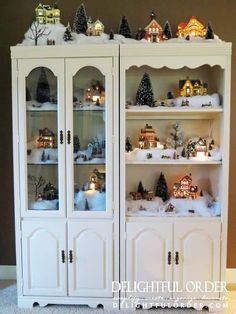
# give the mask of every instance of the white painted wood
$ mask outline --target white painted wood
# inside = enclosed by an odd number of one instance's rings
[[[72,221],[68,221],[68,252],[72,251],[73,257],[73,262],[68,262],[69,294],[69,296],[88,297],[113,297],[112,289],[113,269],[113,241],[112,236],[113,230],[113,226],[112,222],[91,222],[87,220],[82,222]]]
[[[16,266],[14,265],[0,265],[0,280],[16,280]]]
[[[27,217],[61,217],[65,216],[66,195],[65,184],[65,143],[61,144],[59,143],[60,131],[65,129],[65,122],[64,115],[65,117],[64,96],[64,63],[62,59],[56,59],[52,60],[48,59],[35,59],[31,60],[23,59],[18,61],[18,94],[19,126],[20,134],[19,132],[20,162],[20,173],[19,173],[21,181],[21,206],[22,216]],[[57,122],[58,128],[57,132],[58,144],[58,178],[59,200],[59,211],[45,210],[42,211],[28,210],[28,188],[27,183],[28,179],[27,164],[27,125],[25,93],[26,87],[26,78],[32,70],[39,67],[44,67],[51,70],[57,78],[58,115]],[[51,126],[44,126],[47,127]]]
[[[198,299],[203,298],[211,298],[215,299],[219,298],[219,291],[205,292],[205,283],[209,289],[210,288],[209,283],[219,282],[220,278],[220,247],[221,223],[217,222],[205,223],[206,222],[198,223],[175,222],[174,227],[174,256],[175,260],[174,265],[173,281],[178,282],[179,288],[184,292],[175,292],[173,297],[196,298]],[[176,256],[177,252],[179,255],[179,261],[177,265]],[[199,282],[201,286],[195,289],[197,282]],[[193,291],[192,293],[188,291]]]
[[[151,289],[152,283],[163,282],[172,282],[172,244],[172,224],[168,223],[127,223],[126,230],[127,234],[126,247],[126,280],[130,283],[131,289],[135,289],[135,284],[144,283],[140,286],[140,290],[136,292],[127,292],[126,296],[129,297],[135,297],[134,296],[147,299],[153,297],[159,296],[167,298],[171,297],[171,291],[164,289],[161,285],[157,286],[154,283],[154,293]],[[170,254],[170,265],[168,262],[168,254]],[[149,290],[147,291],[146,283],[149,283]]]
[[[62,250],[64,250],[66,255],[67,250],[66,243],[66,226],[65,222],[52,220],[53,221],[47,221],[41,220],[22,221],[22,240],[23,262],[23,295],[56,296],[66,296],[67,292],[67,276],[66,265],[68,264],[62,262]]]

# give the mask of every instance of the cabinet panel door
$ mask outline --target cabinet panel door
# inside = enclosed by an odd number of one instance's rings
[[[43,222],[38,220],[36,221],[23,221],[22,226],[23,277],[23,283],[24,281],[23,291],[24,295],[55,296],[65,296],[67,293],[67,283],[66,261],[63,264],[62,255],[62,251],[66,252],[66,224],[63,222],[57,222],[53,221],[49,222]]]
[[[167,281],[171,286],[172,278],[172,263],[170,254],[172,251],[172,223],[127,223],[126,259],[126,279],[133,290],[135,283],[140,283],[140,288],[143,288],[141,282],[152,284],[151,282],[160,282]],[[171,293],[159,286],[160,292],[158,293],[149,291],[147,292],[141,292],[127,293],[127,296],[135,296],[143,298],[158,297],[156,296],[170,297]]]
[[[23,216],[38,217],[53,216],[60,217],[65,216],[66,201],[65,194],[65,148],[64,133],[65,129],[64,82],[64,59],[31,59],[25,60],[23,59],[18,61],[19,72],[18,85],[18,101],[19,123],[20,172],[21,184],[21,211]]]
[[[219,281],[220,279],[220,240],[221,226],[220,222],[189,223],[181,222],[179,223],[175,223],[174,228],[174,244],[175,254],[179,254],[178,259],[179,259],[178,263],[174,262],[174,280],[178,282],[179,288],[184,292],[175,293],[175,296],[200,298],[208,297],[209,298],[219,298],[219,292],[205,292],[204,287],[205,283]],[[199,289],[190,293],[193,288],[199,282],[203,291]],[[209,283],[207,288],[210,288]]]
[[[113,128],[113,91],[112,58],[107,58],[92,58],[66,59],[66,106],[67,110],[66,123],[67,134],[72,138],[68,141],[68,135],[67,138],[66,153],[67,157],[67,186],[68,194],[67,205],[69,217],[112,217],[113,185],[113,146],[112,142]]]
[[[113,241],[112,237],[113,231],[113,226],[112,222],[91,222],[87,221],[81,222],[70,221],[68,224],[68,248],[69,252],[72,251],[73,257],[73,261],[68,263],[69,285],[69,295],[72,296],[97,297],[112,297],[113,263]]]

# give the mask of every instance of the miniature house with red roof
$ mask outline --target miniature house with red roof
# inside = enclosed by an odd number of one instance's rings
[[[189,198],[196,199],[198,188],[197,186],[192,186],[192,178],[191,174],[185,176],[178,182],[174,183],[173,188],[173,196],[176,198]]]
[[[179,37],[181,37],[186,38],[187,36],[200,37],[205,37],[206,33],[207,30],[203,24],[199,22],[195,16],[192,16],[189,21],[188,23],[183,22],[178,25],[178,30],[176,35]]]
[[[150,15],[151,20],[148,25],[144,28],[145,32],[145,34],[144,38],[150,42],[158,42],[161,40],[163,40],[163,30],[162,28],[156,20],[156,16],[154,12],[152,12],[151,17]]]

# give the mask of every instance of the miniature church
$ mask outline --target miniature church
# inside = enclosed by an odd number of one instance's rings
[[[152,12],[151,17],[150,15],[151,20],[148,25],[144,28],[145,32],[145,34],[144,38],[150,42],[158,42],[163,39],[163,30],[162,28],[156,20],[156,16],[154,12]]]
[[[192,178],[191,174],[185,176],[178,182],[174,183],[173,188],[173,196],[176,198],[187,198],[196,199],[197,195],[198,187],[196,186],[192,186]]]

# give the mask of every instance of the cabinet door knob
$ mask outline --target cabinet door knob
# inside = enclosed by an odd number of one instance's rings
[[[71,249],[69,252],[69,263],[72,263],[73,261],[73,253]]]
[[[63,132],[64,131],[60,130],[60,144],[63,144],[63,140],[64,140],[63,136]]]
[[[62,263],[65,263],[65,252],[63,249],[61,252],[61,257]]]
[[[171,252],[169,250],[168,255],[168,265],[171,265]]]
[[[69,129],[67,132],[67,143],[70,144],[71,142],[71,132]]]
[[[177,252],[179,251],[175,252],[175,264],[178,265],[179,265],[179,252]]]

